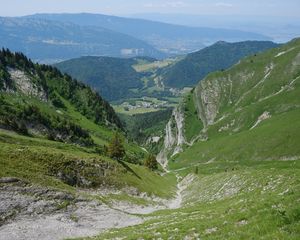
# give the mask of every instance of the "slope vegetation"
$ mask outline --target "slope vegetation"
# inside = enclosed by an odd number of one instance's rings
[[[137,226],[107,232],[94,239],[113,239],[126,236],[125,239],[150,239],[154,237],[165,239],[298,239],[300,235],[299,229],[300,209],[296,203],[300,197],[299,171],[300,149],[299,101],[300,79],[300,40],[296,39],[283,46],[244,59],[238,64],[227,70],[213,73],[204,78],[179,107],[174,110],[172,117],[166,128],[165,147],[169,170],[181,177],[181,193],[182,201],[181,208],[153,213],[148,221]]]
[[[135,71],[132,66],[136,63],[136,59],[125,59],[105,57],[81,57],[83,58],[74,59],[62,62],[55,65],[57,67],[63,72],[65,72],[75,77],[79,80],[91,86],[96,90],[101,93],[104,98],[110,101],[114,100],[118,100],[122,98],[129,98],[133,93],[129,90],[134,89],[141,89],[143,86],[141,79],[143,75]]]
[[[192,53],[188,54],[185,58],[173,65],[163,70],[162,73],[163,81],[166,86],[180,88],[188,86],[194,86],[199,80],[203,78],[208,74],[212,72],[220,70],[224,70],[230,67],[234,64],[238,62],[241,58],[261,52],[274,47],[279,46],[273,42],[263,41],[246,41],[244,42],[231,43],[225,42],[218,42],[214,44],[199,51]]]

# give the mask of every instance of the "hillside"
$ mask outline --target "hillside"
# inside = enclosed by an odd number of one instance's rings
[[[21,53],[14,54],[8,50],[3,50],[0,52],[1,68],[0,82],[1,98],[1,126],[4,128],[26,134],[40,135],[57,140],[71,142],[86,142],[92,145],[92,141],[88,132],[78,121],[75,116],[79,114],[95,125],[103,126],[105,128],[122,128],[120,121],[111,106],[98,94],[85,85],[74,80],[69,75],[64,75],[55,68],[45,65],[39,65],[34,63]]]
[[[300,212],[299,208],[300,188],[299,182],[300,170],[299,80],[300,76],[300,39],[295,39],[287,44],[245,58],[227,70],[211,73],[202,80],[197,85],[174,110],[165,128],[165,138],[152,136],[153,131],[161,129],[169,112],[156,112],[134,117],[129,126],[139,138],[152,137],[151,151],[156,152],[158,148],[163,147],[157,157],[164,169],[151,170],[141,164],[147,155],[146,150],[127,140],[122,132],[120,121],[110,106],[94,91],[51,66],[35,64],[22,54],[1,50],[0,101],[1,124],[0,139],[0,236],[5,239],[62,239],[66,238],[95,239],[150,239],[154,236],[161,239],[299,239]],[[111,159],[107,153],[107,146],[117,129],[120,133],[120,141],[124,144],[126,155],[122,160]]]
[[[157,158],[171,173],[175,173],[179,182],[177,193],[180,199],[180,208],[159,211],[150,214],[148,220],[137,226],[109,230],[92,239],[150,239],[154,236],[165,239],[296,239],[300,237],[300,210],[299,206],[300,190],[299,178],[300,174],[300,111],[299,106],[300,82],[300,39],[295,39],[287,44],[246,58],[227,70],[212,73],[202,80],[178,108],[173,111],[173,115],[166,127],[164,148]]]
[[[255,54],[277,46],[279,45],[272,42],[264,41],[247,41],[243,42],[232,43],[224,42],[218,42],[199,51],[192,53],[188,54],[185,58],[173,65],[165,69],[163,69],[161,74],[165,85],[171,87],[180,88],[188,86],[194,86],[199,80],[203,78],[209,73],[220,70],[224,70],[228,68],[239,61],[243,57]]]
[[[133,142],[127,139],[120,121],[113,109],[100,95],[87,86],[75,80],[51,66],[35,64],[22,53],[16,53],[2,49],[0,53],[0,211],[0,238],[9,239],[21,239],[62,238],[96,234],[104,230],[102,223],[106,223],[104,229],[112,227],[118,224],[125,226],[141,222],[141,218],[131,215],[125,209],[131,207],[131,211],[153,211],[157,208],[166,208],[166,201],[174,195],[176,179],[173,175],[160,176],[159,170],[153,171],[143,166],[144,159],[148,155],[146,151]],[[111,158],[110,149],[111,140],[115,137],[115,132],[119,132],[119,140],[124,147],[124,157],[117,159]],[[25,232],[18,231],[26,225]],[[162,188],[155,188],[159,184],[164,184]]]
[[[170,125],[178,126],[167,135],[173,136],[168,141],[171,145],[175,143],[177,149],[182,147],[186,144],[191,146],[186,149],[182,155],[185,156],[194,151],[198,152],[201,148],[201,157],[197,156],[197,161],[204,159],[225,160],[247,158],[247,160],[256,159],[287,159],[299,156],[297,144],[299,138],[296,124],[292,126],[284,123],[296,117],[299,111],[297,93],[298,95],[299,63],[299,38],[281,47],[276,48],[244,58],[237,64],[227,70],[212,73],[202,80],[198,84],[184,100],[182,104],[174,110]],[[286,138],[288,134],[291,145],[287,148]],[[192,164],[189,158],[185,158],[185,164]],[[217,151],[219,144],[224,146]],[[194,160],[196,155],[192,155]],[[261,138],[266,140],[259,141]]]
[[[183,54],[198,50],[219,40],[233,42],[249,40],[271,40],[266,36],[250,32],[235,30],[199,27],[188,27],[179,25],[175,25],[140,19],[136,19],[112,16],[96,14],[81,13],[83,14],[39,14],[27,16],[31,18],[36,18],[47,19],[64,22],[70,22],[84,26],[98,26],[135,37],[147,42],[147,43],[164,52],[170,55],[177,54]]]
[[[75,24],[58,22],[40,19],[22,18],[10,18],[0,17],[0,47],[8,48],[14,51],[24,52],[29,57],[37,61],[45,63],[51,63],[73,58],[90,55],[95,56],[108,56],[127,57],[142,56],[163,57],[164,55],[148,44],[143,41],[127,35],[100,27],[96,27],[80,26]]]
[[[139,98],[144,96],[155,97],[166,97],[179,95],[176,91],[172,92],[173,88],[177,89],[194,86],[197,82],[211,72],[227,68],[238,62],[242,58],[279,45],[272,42],[256,41],[247,41],[235,43],[219,42],[202,50],[181,57],[162,60],[157,60],[145,57],[124,59],[105,57],[84,57],[68,60],[54,65],[63,72],[67,73],[81,81],[88,84],[101,93],[102,96],[109,101],[122,100],[132,98]]]
[[[120,102],[131,99],[139,99],[145,96],[159,98],[166,97],[175,95],[166,88],[164,88],[160,74],[161,70],[168,66],[173,64],[179,60],[175,58],[160,60],[147,57],[122,58],[104,57],[82,57],[61,62],[54,65],[60,70],[85,83],[88,84],[100,93],[106,99],[111,102]]]

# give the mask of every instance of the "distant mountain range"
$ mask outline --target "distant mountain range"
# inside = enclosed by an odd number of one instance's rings
[[[194,85],[209,73],[217,70],[226,69],[239,61],[243,57],[250,55],[278,46],[279,45],[268,41],[247,41],[235,43],[219,42],[211,46],[194,53],[189,54],[181,60],[174,60],[169,64],[165,63],[170,60],[159,61],[149,58],[139,58],[123,59],[107,57],[83,57],[62,62],[54,65],[63,72],[67,73],[81,81],[90,85],[102,95],[106,99],[110,101],[120,100],[125,98],[146,96],[164,96],[171,94],[170,89],[175,88],[179,89],[185,87]]]
[[[236,30],[222,29],[199,27],[189,27],[158,22],[140,19],[127,18],[103,15],[99,14],[39,14],[21,17],[0,17],[0,47],[8,48],[14,51],[23,52],[32,59],[39,62],[48,63],[53,63],[83,56],[92,56],[129,57],[144,56],[160,59],[180,54],[186,54],[203,48],[219,40],[231,42],[250,40],[269,40],[269,38],[261,34]]]
[[[77,57],[90,55],[103,56],[131,57],[135,56],[144,55],[160,58],[166,56],[153,47],[143,41],[127,35],[99,27],[78,26],[72,23],[65,23],[46,20],[42,19],[20,18],[0,18],[0,47],[8,48],[14,51],[21,51],[36,61],[47,63],[51,63],[73,58]]]
[[[132,36],[132,37],[141,39],[159,50],[169,54],[185,54],[197,50],[221,40],[231,42],[250,40],[271,40],[270,38],[261,34],[238,30],[202,27],[190,27],[159,22],[140,19],[128,18],[104,15],[100,14],[92,14],[83,13],[79,14],[39,14],[28,16],[30,18],[53,20],[63,22],[69,22],[83,26],[95,26],[104,28]]]

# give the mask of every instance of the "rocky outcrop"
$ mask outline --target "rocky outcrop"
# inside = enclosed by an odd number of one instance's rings
[[[0,240],[12,239],[17,240],[31,239],[32,240],[44,240],[61,239],[96,235],[109,228],[118,228],[143,223],[143,218],[136,216],[127,214],[118,210],[112,209],[108,206],[100,202],[81,195],[73,195],[69,193],[35,186],[20,181],[17,183],[0,183]]]
[[[205,129],[208,126],[213,124],[218,113],[219,106],[219,102],[221,97],[222,90],[219,82],[221,79],[216,78],[218,79],[213,79],[210,81],[202,81],[196,87],[194,92],[196,101],[196,105],[199,118],[200,118],[203,123]]]
[[[168,162],[168,158],[169,156],[173,156],[182,151],[182,146],[186,143],[184,135],[184,115],[182,111],[181,106],[177,106],[173,111],[171,118],[167,124],[165,130],[164,144],[161,150],[157,156],[157,160],[165,169],[166,167]]]
[[[8,71],[10,75],[11,79],[15,84],[15,85],[20,92],[28,96],[36,97],[37,98],[43,101],[47,101],[47,95],[46,91],[39,86],[36,85],[31,78],[29,78],[27,74],[23,71],[16,69],[8,68]]]
[[[51,189],[34,186],[18,179],[7,177],[0,179],[0,226],[15,219],[26,216],[35,216],[41,214],[47,215],[59,210],[66,204],[66,202],[70,203],[74,200],[74,196],[68,193],[50,190]]]

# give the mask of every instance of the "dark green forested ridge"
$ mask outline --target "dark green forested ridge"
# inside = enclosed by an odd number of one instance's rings
[[[87,131],[74,120],[67,112],[67,105],[71,105],[72,108],[99,126],[104,126],[112,128],[122,128],[121,122],[110,105],[100,95],[84,84],[72,79],[68,74],[63,74],[57,69],[51,66],[35,64],[21,53],[13,53],[8,50],[2,49],[0,52],[0,110],[1,114],[0,119],[0,127],[15,130],[24,134],[28,134],[28,129],[33,127],[38,128],[38,132],[47,132],[47,137],[51,139],[67,140],[73,142],[78,142],[90,145],[92,141]]]
[[[132,66],[137,61],[134,59],[125,59],[109,57],[83,57],[81,58],[73,59],[59,63],[55,65],[57,67],[63,72],[67,73],[81,81],[91,86],[101,94],[105,99],[110,100],[117,100],[121,98],[128,97],[130,96],[130,89],[139,89],[143,87],[142,81],[140,80],[144,74],[139,73],[134,70]]]
[[[278,46],[279,45],[268,41],[247,41],[234,43],[220,42],[199,51],[187,55],[180,60],[176,58],[171,60],[167,65],[168,59],[159,62],[152,58],[146,57],[141,57],[126,59],[107,57],[84,57],[73,59],[58,63],[54,65],[62,71],[83,82],[91,86],[109,101],[116,101],[135,97],[150,96],[155,97],[170,96],[174,95],[168,90],[171,88],[181,88],[189,86],[193,86],[204,77],[211,72],[223,69],[226,69],[236,63],[245,56],[252,55],[264,50]]]

